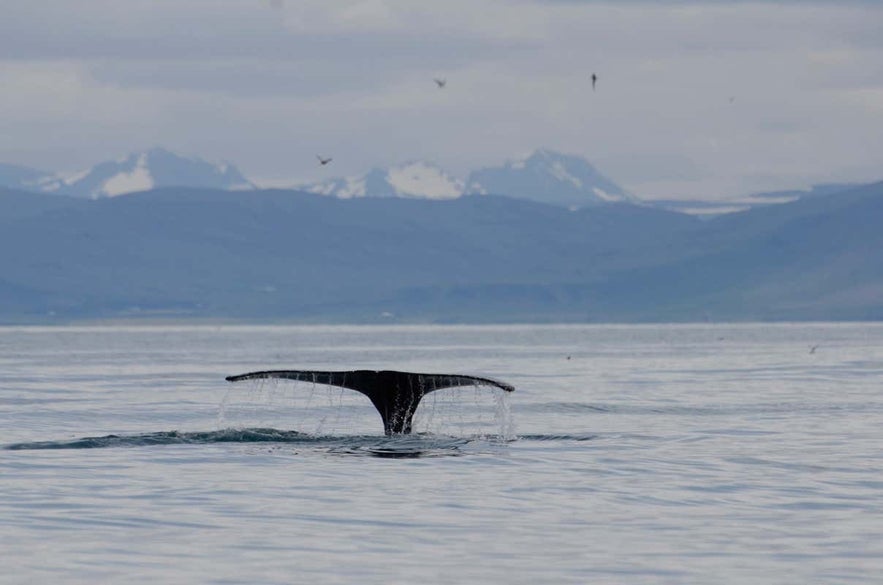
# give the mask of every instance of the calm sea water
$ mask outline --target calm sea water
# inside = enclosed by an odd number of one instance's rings
[[[719,325],[653,326],[358,327],[130,327],[0,328],[0,583],[703,583],[880,583],[883,572],[883,324]],[[513,383],[517,392],[504,397],[488,389],[467,388],[430,394],[418,414],[419,435],[386,439],[378,416],[364,397],[348,391],[286,381],[226,383],[224,375],[271,368],[338,369],[360,368],[483,374]]]

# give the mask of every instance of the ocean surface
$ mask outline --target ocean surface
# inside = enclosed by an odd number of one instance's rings
[[[843,324],[580,326],[472,326],[322,327],[208,326],[0,327],[0,583],[425,584],[497,583],[764,584],[883,582],[883,324]],[[513,394],[482,387],[440,391],[425,397],[412,436],[387,437],[367,398],[348,390],[288,381],[225,382],[224,376],[255,370],[280,369],[384,369],[485,375],[514,384]]]

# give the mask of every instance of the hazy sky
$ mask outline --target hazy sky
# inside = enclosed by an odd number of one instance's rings
[[[677,1],[305,0],[6,0],[0,17],[0,161],[56,171],[72,171],[152,146],[234,163],[255,181],[292,182],[363,173],[372,167],[425,158],[457,174],[512,159],[542,146],[584,156],[609,177],[642,198],[718,197],[827,182],[883,180],[883,1]],[[335,157],[332,165],[318,168],[315,153]],[[447,78],[447,87],[438,90],[432,78]],[[597,91],[591,91],[591,73],[599,75]]]

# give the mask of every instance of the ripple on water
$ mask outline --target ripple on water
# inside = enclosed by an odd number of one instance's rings
[[[455,456],[464,455],[464,448],[471,446],[469,451],[481,450],[482,446],[491,446],[505,444],[506,440],[493,437],[451,437],[426,434],[418,434],[387,437],[367,436],[322,436],[295,431],[270,428],[249,428],[243,429],[229,428],[215,431],[189,432],[165,431],[128,435],[109,435],[58,441],[37,441],[11,444],[3,447],[7,450],[50,450],[164,446],[169,445],[203,445],[225,443],[251,444],[256,443],[266,443],[302,445],[340,455],[365,455],[392,458]]]

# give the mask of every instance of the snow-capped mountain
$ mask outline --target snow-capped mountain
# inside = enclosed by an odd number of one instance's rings
[[[471,173],[466,183],[468,193],[501,194],[572,207],[576,207],[600,203],[636,201],[636,198],[602,175],[584,158],[541,149],[520,160],[510,161],[499,167],[484,168]]]
[[[414,197],[438,199],[450,199],[466,194],[495,194],[530,199],[553,204],[575,207],[608,202],[637,201],[634,197],[595,170],[585,159],[545,150],[539,150],[522,160],[509,162],[500,167],[487,168],[472,172],[467,181],[461,181],[433,164],[422,162],[413,162],[386,169],[377,168],[362,176],[334,179],[299,187],[305,191],[343,198],[372,196],[387,197]]]
[[[343,198],[362,197],[411,197],[437,199],[450,199],[460,197],[464,191],[463,183],[435,165],[424,162],[416,161],[385,169],[376,168],[364,175],[355,177],[331,179],[327,181],[301,186],[304,191]]]
[[[501,166],[473,171],[465,182],[431,163],[414,161],[388,168],[376,168],[361,176],[338,178],[297,186],[302,190],[341,198],[364,197],[393,197],[451,199],[467,194],[496,194],[573,207],[609,202],[635,201],[634,197],[595,170],[585,159],[548,150],[539,150],[521,160],[508,162]],[[13,165],[0,165],[0,184],[14,188],[92,198],[110,197],[160,187],[179,186],[230,190],[256,188],[231,164],[213,164],[197,157],[184,157],[161,148],[131,154],[121,160],[104,162],[75,175],[64,177]]]
[[[111,197],[166,186],[187,186],[230,190],[255,188],[253,184],[249,181],[231,164],[213,164],[199,158],[183,157],[162,148],[154,148],[143,152],[131,154],[121,160],[104,162],[75,175],[43,184],[39,190],[88,198]]]

